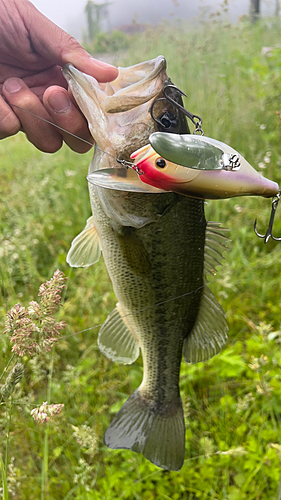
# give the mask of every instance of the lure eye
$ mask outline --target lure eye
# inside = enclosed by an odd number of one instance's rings
[[[158,158],[155,163],[157,167],[162,169],[166,167],[166,161],[162,158]]]

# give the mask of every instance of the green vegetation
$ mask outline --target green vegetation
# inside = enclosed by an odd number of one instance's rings
[[[42,351],[38,356],[15,357],[8,367],[12,349],[7,334],[0,336],[0,373],[8,366],[0,382],[4,384],[9,373],[19,361],[24,365],[24,376],[16,386],[12,396],[0,406],[0,430],[2,465],[2,499],[99,500],[178,500],[182,499],[231,500],[281,500],[281,343],[280,243],[270,241],[266,246],[253,232],[254,218],[258,218],[258,230],[264,232],[270,214],[271,200],[249,198],[210,202],[206,205],[207,217],[229,228],[232,241],[225,262],[211,282],[211,287],[227,313],[230,330],[229,343],[223,352],[208,362],[190,366],[182,362],[180,386],[186,412],[186,460],[181,472],[163,472],[139,455],[125,450],[108,450],[103,443],[104,433],[113,415],[141,381],[141,360],[131,366],[123,366],[109,361],[99,353],[96,343],[98,328],[115,305],[115,300],[103,261],[88,269],[69,269],[65,260],[72,238],[83,228],[90,211],[86,180],[87,167],[92,153],[80,157],[65,148],[53,155],[42,154],[20,135],[0,142],[1,167],[0,172],[0,278],[0,322],[4,332],[6,311],[19,302],[26,308],[31,300],[37,300],[38,286],[50,278],[58,267],[68,278],[63,294],[64,307],[60,309],[57,320],[66,322],[67,326],[51,352]],[[134,64],[164,53],[168,62],[168,72],[172,79],[188,96],[185,107],[202,117],[205,134],[232,145],[269,178],[281,183],[280,136],[281,57],[279,24],[269,20],[251,26],[245,20],[234,26],[214,20],[194,28],[179,26],[159,26],[136,38],[120,65]],[[62,412],[41,425],[29,413],[47,400],[49,404],[65,404]],[[276,235],[281,236],[281,208],[273,228]]]
[[[133,38],[132,35],[127,34],[119,30],[114,30],[111,32],[105,32],[97,33],[91,42],[84,43],[84,47],[88,50],[88,52],[95,55],[99,53],[105,53],[114,54],[118,51],[123,51],[128,49]]]

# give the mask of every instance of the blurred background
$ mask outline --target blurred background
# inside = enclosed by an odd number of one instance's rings
[[[137,29],[135,25],[149,25],[157,24],[165,19],[169,21],[179,19],[196,23],[200,18],[221,12],[223,3],[227,6],[229,19],[234,23],[243,15],[248,15],[251,9],[259,7],[260,15],[264,17],[272,16],[279,12],[280,0],[235,0],[223,2],[220,0],[199,0],[195,2],[191,0],[140,0],[115,0],[108,2],[100,0],[91,1],[83,0],[41,0],[32,0],[33,4],[45,15],[62,28],[81,41],[87,36],[89,11],[92,7],[92,15],[93,19],[100,16],[100,26],[104,31],[117,30],[125,31]]]

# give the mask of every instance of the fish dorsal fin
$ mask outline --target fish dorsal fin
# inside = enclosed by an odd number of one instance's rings
[[[228,327],[224,311],[217,301],[213,294],[207,286],[205,286],[201,301],[199,312],[194,327],[184,343],[183,352],[186,362],[195,363],[208,360],[220,351],[227,341],[228,335]]]
[[[100,257],[101,253],[101,249],[99,239],[93,220],[93,215],[87,221],[86,226],[80,234],[76,236],[72,242],[71,247],[67,255],[66,262],[72,267],[86,267],[90,266],[98,261]]]
[[[131,326],[129,322],[129,317],[124,314],[119,304],[117,304],[115,309],[111,312],[102,326],[99,332],[98,339],[98,345],[100,350],[105,356],[114,361],[125,364],[131,364],[139,357],[139,347],[136,339],[133,335]]]
[[[224,251],[228,249],[228,245],[227,245],[230,240],[227,235],[229,231],[225,228],[221,228],[220,223],[212,222],[208,222],[205,235],[205,247],[204,262],[205,278],[208,273],[215,274],[216,270],[216,266],[221,265],[221,262],[224,258],[222,254]]]

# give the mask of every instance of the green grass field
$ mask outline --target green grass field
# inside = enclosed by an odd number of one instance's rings
[[[0,406],[0,437],[4,476],[2,499],[33,500],[133,500],[210,499],[223,500],[281,500],[281,308],[281,243],[271,241],[266,245],[254,235],[253,224],[257,216],[259,232],[265,232],[270,214],[271,200],[247,198],[209,202],[206,206],[207,219],[221,222],[230,229],[231,244],[223,265],[211,280],[211,288],[226,312],[230,330],[229,342],[224,351],[208,362],[190,366],[182,362],[180,385],[186,416],[186,459],[181,472],[164,472],[139,455],[128,451],[107,449],[103,443],[103,436],[111,418],[142,380],[141,360],[130,366],[117,365],[100,354],[97,347],[98,327],[115,305],[115,298],[103,261],[88,269],[70,269],[65,261],[71,241],[81,230],[90,214],[86,175],[92,153],[81,156],[64,147],[57,154],[47,155],[38,151],[21,135],[0,141],[0,322],[4,332],[7,311],[17,302],[27,306],[30,300],[37,300],[39,284],[50,279],[58,267],[68,278],[59,317],[67,326],[51,352],[21,359],[26,373],[11,397]],[[211,21],[202,23],[197,27],[162,25],[147,32],[131,42],[130,50],[118,61],[125,66],[164,54],[167,60],[169,77],[189,96],[185,101],[186,108],[202,117],[205,134],[232,145],[260,172],[281,184],[280,140],[281,136],[281,66],[280,25],[278,21],[267,20],[252,26],[244,19],[235,27],[216,17]],[[62,413],[45,424],[35,423],[29,411],[47,401],[66,405]],[[17,361],[15,356],[10,365],[11,349],[8,335],[0,335],[2,384]],[[274,234],[281,238],[281,206],[274,227]]]

